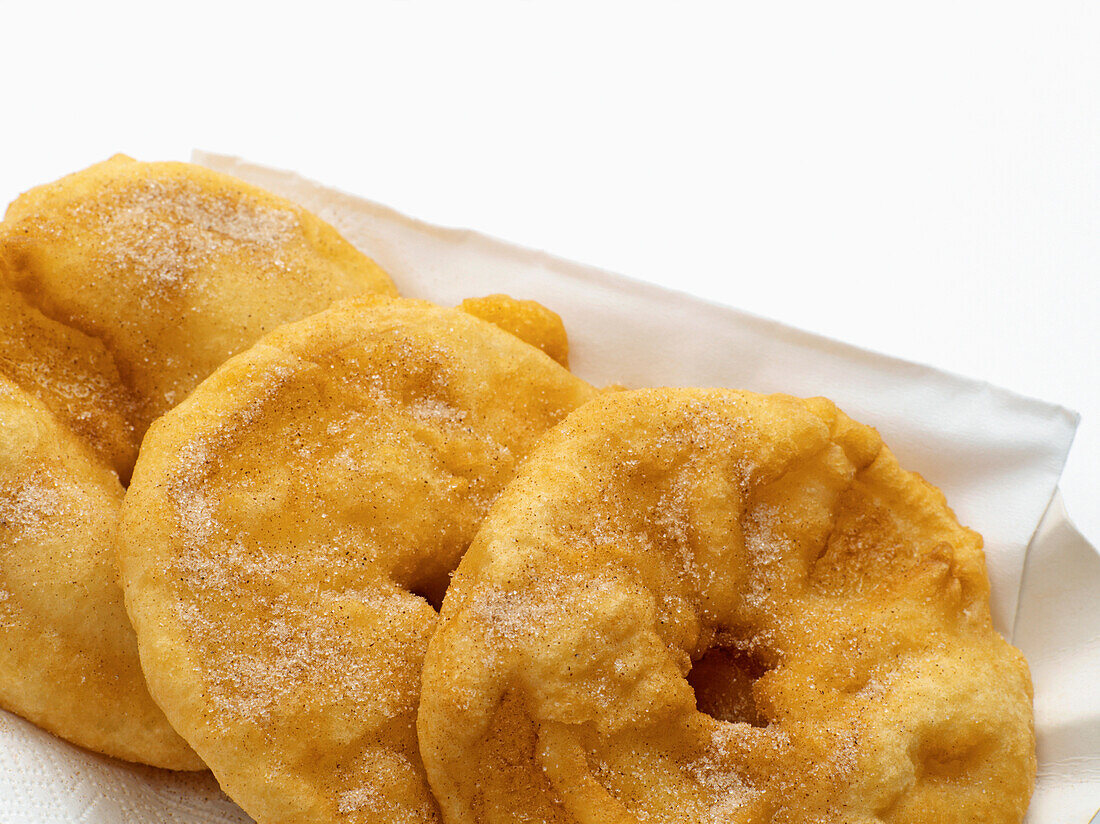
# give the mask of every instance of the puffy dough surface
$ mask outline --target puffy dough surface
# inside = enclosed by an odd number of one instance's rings
[[[603,396],[572,414],[545,438],[492,509],[453,578],[426,658],[418,724],[422,756],[447,824],[528,821],[594,824],[613,822],[1021,822],[1035,772],[1030,679],[1023,657],[992,630],[981,537],[959,525],[940,492],[900,466],[873,430],[850,420],[827,401],[716,390],[643,390]]]
[[[223,366],[148,432],[127,497],[119,541],[126,598],[152,693],[232,797],[260,822],[406,822],[439,820],[418,753],[415,726],[422,658],[437,621],[434,608],[489,506],[542,433],[596,392],[533,346],[464,312],[415,301],[362,298],[282,328]]]
[[[494,324],[538,348],[563,366],[568,367],[568,341],[566,332],[560,316],[540,303],[530,300],[516,300],[507,295],[495,294],[488,296],[463,300],[460,307],[463,311]]]
[[[118,757],[176,769],[201,769],[202,763],[171,728],[149,695],[140,670],[135,637],[125,615],[112,544],[123,493],[117,477],[40,402],[0,376],[0,705],[80,745]]]
[[[140,439],[133,423],[136,411],[132,395],[126,388],[110,355],[99,340],[45,316],[10,286],[7,268],[0,256],[0,374],[36,398],[95,452],[98,459],[122,478],[128,478],[135,460]]]
[[[202,766],[148,697],[138,663],[135,638],[122,608],[111,546],[123,483],[128,482],[146,427],[222,362],[277,325],[324,308],[335,299],[364,292],[393,293],[389,278],[322,221],[297,206],[229,177],[182,163],[141,163],[120,156],[25,194],[10,205],[0,229],[0,376],[5,382],[3,461],[0,482],[5,498],[0,527],[0,561],[4,563],[5,627],[11,645],[1,677],[5,707],[74,742],[113,755],[161,766],[196,769]]]
[[[8,207],[0,236],[0,259],[8,270],[9,285],[42,315],[103,343],[134,403],[134,451],[150,421],[176,404],[221,363],[279,325],[325,309],[335,301],[364,292],[396,294],[387,274],[319,218],[290,202],[228,176],[189,163],[136,161],[120,155],[22,195]]]

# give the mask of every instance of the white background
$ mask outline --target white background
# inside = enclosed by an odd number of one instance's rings
[[[145,159],[186,159],[196,146],[298,171],[433,222],[470,228],[729,304],[874,349],[963,373],[1075,408],[1084,419],[1062,484],[1070,513],[1095,544],[1100,536],[1100,3],[573,4],[546,3],[373,3],[355,11],[319,2],[240,9],[224,3],[56,6],[0,2],[0,200],[121,151]]]

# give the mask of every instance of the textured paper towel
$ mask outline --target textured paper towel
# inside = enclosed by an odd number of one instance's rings
[[[1039,731],[1040,778],[1029,823],[1088,822],[1100,798],[1100,668],[1096,645],[1100,634],[1100,559],[1064,518],[1057,502],[1047,511],[1073,435],[1077,417],[1062,408],[930,368],[878,355],[730,309],[496,241],[474,233],[427,226],[378,205],[315,185],[296,176],[213,155],[196,154],[196,160],[288,196],[320,214],[389,271],[403,294],[453,304],[473,295],[503,292],[544,302],[562,314],[570,335],[572,368],[590,381],[648,385],[720,385],[830,397],[856,418],[877,426],[903,463],[942,488],[962,521],[985,535],[997,627],[1015,637],[1033,664]],[[220,795],[209,777],[178,777],[158,770],[135,768],[82,752],[9,715],[0,712],[0,822],[28,822],[240,822],[248,819]],[[1021,596],[1027,546],[1036,537]]]

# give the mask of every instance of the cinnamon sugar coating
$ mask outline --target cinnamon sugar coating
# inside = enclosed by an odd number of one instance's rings
[[[149,697],[138,663],[136,641],[122,606],[112,543],[122,496],[148,423],[176,403],[221,362],[282,322],[301,318],[339,298],[364,292],[394,293],[389,278],[327,225],[297,206],[227,176],[184,163],[142,163],[120,156],[22,195],[10,205],[0,229],[0,426],[4,430],[0,459],[0,632],[6,645],[0,673],[0,705],[76,743],[107,754],[164,767],[201,770],[202,765]]]
[[[4,261],[0,258],[0,376],[7,378],[45,405],[54,416],[91,448],[99,460],[123,479],[128,478],[137,454],[140,438],[135,430],[136,404],[123,382],[112,358],[100,341],[44,315],[13,288]]]
[[[959,525],[940,492],[900,466],[874,430],[850,420],[829,402],[724,390],[666,389],[607,394],[578,410],[547,435],[494,506],[453,578],[425,661],[418,723],[422,757],[447,824],[646,822],[775,822],[1021,822],[1035,773],[1030,681],[1025,661],[992,628],[981,538]]]
[[[0,705],[79,745],[117,757],[175,769],[202,769],[201,761],[170,727],[148,693],[138,662],[136,642],[125,613],[112,544],[123,490],[115,474],[39,401],[0,375],[0,559]]]
[[[418,755],[415,727],[422,660],[449,577],[485,513],[542,433],[596,392],[533,346],[470,314],[417,301],[359,298],[279,330],[225,364],[148,432],[127,498],[118,540],[127,602],[151,691],[234,800],[262,823],[439,821]]]
[[[149,423],[184,398],[201,380],[223,362],[281,324],[327,308],[334,301],[365,292],[396,295],[388,275],[323,221],[296,205],[236,179],[192,164],[171,162],[145,163],[121,155],[26,193],[10,204],[0,228],[0,264],[8,270],[8,285],[42,315],[99,342],[111,356],[125,390],[134,400],[134,451]]]

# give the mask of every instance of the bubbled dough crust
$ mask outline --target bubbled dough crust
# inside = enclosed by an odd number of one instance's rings
[[[202,769],[202,763],[171,728],[147,692],[138,662],[136,641],[124,611],[113,551],[113,538],[123,491],[116,476],[40,402],[0,375],[0,557],[0,706],[80,745],[116,757],[176,769]]]
[[[418,592],[437,601],[487,509],[540,435],[595,391],[533,347],[470,314],[415,301],[351,300],[305,321],[284,327],[220,368],[193,395],[149,429],[127,498],[119,540],[126,597],[151,690],[174,724],[207,762],[230,795],[260,822],[403,822],[439,820],[418,755],[415,727],[422,659],[437,613]]]
[[[642,390],[605,395],[574,413],[544,439],[494,507],[454,576],[424,666],[418,737],[431,784],[448,824],[528,820],[544,822],[1021,822],[1035,772],[1030,681],[1025,661],[992,629],[980,536],[958,524],[940,492],[900,466],[872,429],[851,421],[828,402],[718,390]],[[694,661],[718,646],[754,660],[762,672],[750,694],[762,725],[723,721],[699,711],[686,677]]]
[[[295,204],[233,178],[195,165],[175,162],[144,163],[121,155],[26,193],[10,204],[0,231],[0,266],[6,266],[11,287],[43,315],[100,342],[110,355],[134,406],[134,450],[150,422],[180,401],[217,366],[277,326],[327,308],[334,301],[365,292],[396,295],[388,275],[323,221]]]
[[[539,349],[563,366],[568,367],[568,340],[564,325],[559,315],[536,301],[528,300],[517,300],[505,294],[495,294],[484,297],[470,298],[462,301],[460,308],[466,312],[494,324]]]

